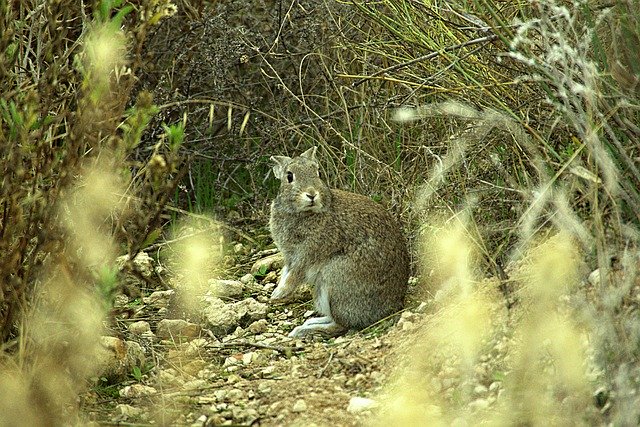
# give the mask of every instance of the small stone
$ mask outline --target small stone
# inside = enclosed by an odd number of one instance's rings
[[[601,272],[599,268],[591,272],[588,277],[588,282],[593,286],[599,286],[601,282]]]
[[[402,331],[409,331],[413,329],[414,329],[415,325],[414,323],[409,321],[406,321],[401,324],[402,328]]]
[[[227,399],[231,402],[237,402],[244,399],[245,398],[245,394],[242,390],[233,388],[235,389],[233,389],[229,390],[227,394]]]
[[[259,334],[264,333],[268,331],[268,325],[269,325],[266,319],[261,319],[256,321],[255,321],[248,326],[248,331],[253,334]]]
[[[170,368],[165,370],[160,370],[154,378],[157,385],[165,386],[177,386],[181,385],[184,381],[177,376],[177,373],[174,369]]]
[[[101,339],[102,350],[100,359],[103,367],[101,375],[109,378],[113,380],[121,380],[127,377],[135,366],[141,368],[145,365],[146,357],[143,349],[137,342],[131,341],[125,341],[116,337],[104,336]]]
[[[237,302],[233,304],[233,308],[239,317],[240,320],[253,321],[259,320],[265,318],[269,307],[265,304],[257,302],[254,298],[248,298],[241,301]]]
[[[244,366],[251,364],[252,361],[254,357],[255,353],[251,352],[249,352],[242,355],[242,362]]]
[[[130,405],[124,404],[118,404],[115,408],[115,413],[120,417],[125,418],[131,418],[139,416],[142,412],[142,408],[137,408]]]
[[[231,304],[227,304],[219,298],[211,298],[207,307],[202,311],[207,321],[207,326],[213,334],[219,337],[227,334],[234,330],[238,325],[240,316]]]
[[[292,412],[297,413],[301,413],[306,411],[307,410],[307,406],[306,402],[302,399],[298,399],[294,404],[292,408]]]
[[[163,291],[156,291],[151,294],[147,297],[143,298],[143,302],[149,306],[156,309],[168,307],[171,299],[176,292],[173,290],[167,290]]]
[[[496,382],[492,382],[489,387],[489,391],[494,391],[500,388],[501,387],[501,383],[498,381],[494,381]]]
[[[270,393],[272,389],[271,387],[268,383],[264,382],[259,382],[258,385],[258,391],[263,394],[265,394],[265,395]]]
[[[281,253],[277,253],[258,260],[255,262],[251,269],[251,274],[256,275],[261,273],[264,274],[269,271],[275,270],[283,267],[284,263],[284,257]]]
[[[241,243],[236,243],[233,248],[234,253],[236,254],[240,254],[244,253],[244,245]]]
[[[235,374],[234,374],[227,376],[227,383],[232,384],[238,383],[242,379],[239,375]]]
[[[153,273],[153,259],[145,252],[139,252],[135,257],[132,263],[134,269],[144,277],[150,277]],[[121,270],[125,267],[124,266],[129,259],[129,255],[124,255],[117,258],[115,262],[116,266]]]
[[[275,367],[273,366],[268,366],[261,371],[261,376],[264,378],[268,378],[273,377],[273,375],[275,371]]]
[[[129,323],[128,329],[132,334],[137,335],[142,335],[142,334],[151,332],[150,326],[149,322],[145,321],[137,321],[130,324]]]
[[[133,398],[141,397],[150,396],[157,394],[157,390],[155,388],[141,384],[133,384],[124,387],[123,389],[119,390],[120,397]]]
[[[189,343],[184,351],[184,356],[199,356],[206,347],[208,343],[207,339],[201,338],[196,338]]]
[[[479,399],[472,401],[469,405],[470,409],[474,411],[487,409],[489,407],[489,403],[488,400],[484,399]]]
[[[235,299],[241,297],[244,290],[244,285],[241,281],[235,280],[213,279],[208,281],[209,292],[216,297],[226,299]]]
[[[354,414],[361,413],[361,412],[375,408],[379,404],[375,400],[363,397],[355,396],[351,398],[347,407],[347,412]]]
[[[481,384],[478,384],[474,389],[474,394],[478,395],[483,394],[484,394],[488,391],[487,387]]]
[[[166,339],[172,339],[180,337],[193,338],[198,337],[200,333],[200,326],[196,324],[188,322],[183,319],[163,319],[158,323],[156,333],[159,338]]]
[[[428,307],[428,305],[427,303],[423,301],[424,302],[420,302],[420,304],[416,307],[415,312],[418,313],[425,313]]]
[[[248,273],[244,275],[239,279],[241,283],[245,285],[249,285],[255,283],[255,278],[252,274]]]
[[[188,381],[184,383],[183,388],[186,390],[203,390],[209,388],[210,384],[208,381],[201,379],[193,379],[195,380]]]

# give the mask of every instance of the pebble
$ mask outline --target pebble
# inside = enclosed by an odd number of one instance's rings
[[[361,413],[361,412],[375,408],[379,404],[375,400],[363,397],[355,396],[351,398],[347,407],[347,412],[354,414]]]
[[[142,334],[151,332],[150,326],[149,322],[145,321],[137,321],[130,324],[129,323],[128,329],[132,334],[137,335],[142,335]]]
[[[176,292],[173,290],[166,290],[164,291],[156,291],[152,293],[147,297],[143,298],[143,302],[147,305],[153,308],[166,308],[169,304],[171,299]]]
[[[150,396],[157,394],[159,392],[154,388],[146,385],[140,384],[134,384],[123,387],[125,388],[119,390],[120,397],[133,398],[139,397]]]
[[[255,278],[252,274],[248,273],[244,275],[239,279],[242,284],[247,285],[255,283]]]
[[[474,389],[474,394],[481,395],[479,394],[484,394],[488,391],[487,387],[481,384],[478,384]]]
[[[130,405],[124,404],[119,404],[115,406],[115,411],[118,416],[126,418],[130,418],[139,416],[142,412],[142,408],[137,408]]]
[[[260,334],[268,331],[268,328],[269,324],[266,319],[262,319],[255,321],[248,326],[247,330],[253,334]]]
[[[470,409],[475,411],[487,409],[489,406],[489,401],[485,399],[479,399],[472,401],[469,405]]]
[[[302,399],[298,399],[294,404],[292,408],[292,412],[297,413],[301,413],[306,411],[307,410],[307,406],[306,402]]]
[[[216,297],[220,298],[229,299],[233,299],[241,297],[244,290],[244,285],[241,281],[235,280],[213,279],[208,281],[208,288],[210,293]]]

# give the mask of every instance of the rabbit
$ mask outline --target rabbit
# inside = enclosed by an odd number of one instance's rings
[[[278,194],[271,204],[270,229],[273,240],[284,256],[284,265],[279,283],[271,295],[271,301],[284,300],[294,292],[299,285],[305,282],[312,285],[315,310],[323,316],[310,318],[291,332],[289,337],[301,337],[318,333],[331,336],[339,335],[349,330],[363,329],[403,308],[410,268],[407,244],[399,225],[383,207],[365,196],[328,187],[320,177],[316,153],[316,146],[296,157],[272,156],[274,174],[281,182]]]

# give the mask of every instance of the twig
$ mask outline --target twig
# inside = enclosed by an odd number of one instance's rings
[[[205,347],[210,348],[223,348],[246,347],[256,347],[254,348],[273,350],[278,352],[286,356],[286,357],[290,357],[293,352],[303,350],[299,347],[279,346],[246,341],[236,341],[233,342],[209,344]],[[207,334],[213,338],[215,337],[211,331],[207,331]]]
[[[399,63],[378,71],[367,77],[352,83],[352,87],[355,87],[370,79],[375,78],[383,74],[397,70],[414,64],[420,62],[429,60],[437,56],[447,52],[463,48],[472,45],[485,42],[490,42],[499,38],[497,34],[490,35],[470,40],[464,42],[456,45],[448,46],[441,50],[432,52],[405,62]]]
[[[322,377],[332,361],[334,357],[335,353],[336,352],[331,352],[328,360],[324,367],[321,370],[318,375],[318,379]]]

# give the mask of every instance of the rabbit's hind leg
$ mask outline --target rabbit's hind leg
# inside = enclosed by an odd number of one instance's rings
[[[304,324],[293,329],[288,336],[298,338],[313,334],[319,334],[331,336],[335,336],[341,334],[346,331],[346,328],[338,324],[329,316],[310,318]]]

